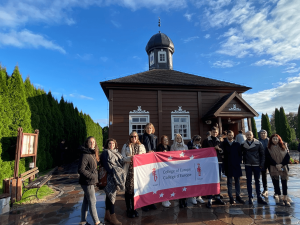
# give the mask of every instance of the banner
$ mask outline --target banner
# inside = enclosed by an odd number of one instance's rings
[[[192,197],[219,194],[220,192],[219,177],[219,169],[217,155],[214,148],[204,148],[202,149],[187,150],[181,151],[159,152],[160,153],[155,152],[139,155],[135,155],[133,158],[134,174],[134,201],[135,209],[144,206],[164,201]]]

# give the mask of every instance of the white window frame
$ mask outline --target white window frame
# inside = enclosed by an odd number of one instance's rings
[[[166,63],[167,62],[167,58],[166,51],[165,52],[162,48],[159,52],[158,50],[158,62],[161,63]],[[164,60],[160,60],[160,56],[163,55],[164,55]]]
[[[149,61],[150,61],[150,65],[151,67],[154,63],[154,59],[155,61],[154,57],[154,53],[153,50],[150,54]],[[151,59],[152,57],[152,61]]]
[[[147,122],[148,124],[150,120],[150,116],[148,115],[129,115],[129,134],[133,131],[137,131],[131,127],[133,127],[133,125],[140,125],[142,126],[147,124]],[[146,118],[146,122],[135,122],[131,121],[134,119],[133,118]],[[143,128],[141,131],[142,133],[138,133],[138,135],[142,135],[143,133]]]
[[[177,114],[173,114],[172,116],[171,114],[171,122],[172,136],[172,140],[174,140],[175,133],[175,129],[174,126],[177,125],[185,125],[187,126],[186,130],[187,128],[187,137],[183,137],[182,135],[183,140],[189,140],[191,139],[190,124],[190,115]],[[174,122],[175,117],[176,118],[186,118],[187,121],[185,122]]]

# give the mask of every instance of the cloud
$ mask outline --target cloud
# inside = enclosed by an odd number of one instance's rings
[[[91,60],[93,56],[92,54],[87,54],[79,55],[81,54],[76,54],[76,57],[79,59],[86,61]]]
[[[44,86],[40,84],[36,83],[34,83],[35,87],[40,88],[44,88]]]
[[[229,68],[235,66],[239,64],[239,62],[235,62],[230,60],[225,60],[223,61],[217,61],[213,63],[213,67],[220,68]]]
[[[284,63],[273,61],[275,60],[267,60],[263,59],[263,60],[258,61],[252,64],[252,65],[259,66],[269,65],[270,66],[279,66],[284,65]]]
[[[108,119],[107,119],[101,118],[103,119],[98,119],[94,120],[94,122],[98,123],[103,127],[104,126],[108,126]]]
[[[239,57],[244,57],[254,55],[269,55],[270,59],[264,62],[257,63],[257,65],[261,65],[266,62],[267,66],[272,64],[276,66],[280,63],[283,64],[291,61],[300,59],[300,27],[298,24],[300,20],[300,5],[298,0],[284,0],[264,2],[261,1],[254,5],[254,1],[247,2],[244,0],[232,2],[226,5],[207,9],[205,15],[206,20],[205,24],[211,27],[225,27],[230,25],[228,32],[223,35],[224,39],[220,43],[220,47],[218,53]]]
[[[190,37],[183,40],[184,43],[188,43],[189,42],[199,38],[199,36],[192,36],[194,37]]]
[[[15,31],[11,31],[7,33],[0,33],[0,46],[12,46],[20,48],[37,48],[42,47],[48,49],[55,50],[65,54],[66,52],[63,48],[53,42],[48,40],[41,35],[39,34],[35,34],[28,30],[25,29],[19,32]]]
[[[73,94],[69,94],[69,97],[77,98],[81,99],[94,100],[94,98],[82,95],[75,93],[71,93]]]
[[[188,14],[190,13],[185,13],[184,16],[188,21],[191,21],[192,17],[194,14],[195,13],[192,13]]]
[[[206,34],[204,37],[205,39],[209,39],[210,38],[210,34]]]
[[[70,47],[72,47],[72,43],[73,45],[72,41],[68,40],[67,41],[67,45]]]
[[[300,71],[300,67],[296,68],[295,66],[297,65],[295,63],[291,63],[289,67],[288,67],[282,72],[285,73],[295,73]]]
[[[111,20],[111,22],[116,28],[120,28],[121,26],[121,24],[113,20]]]
[[[243,98],[259,113],[268,113],[269,115],[277,108],[284,107],[286,113],[293,112],[297,111],[299,104],[300,103],[294,100],[300,99],[300,75],[293,77],[287,78],[285,82],[281,82],[281,84],[274,88],[265,90],[250,94],[243,94]]]
[[[109,59],[106,57],[100,57],[100,60],[103,62],[105,62]]]

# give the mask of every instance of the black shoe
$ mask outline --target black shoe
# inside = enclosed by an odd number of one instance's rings
[[[209,199],[206,205],[206,207],[210,209],[212,207],[212,203]]]
[[[185,200],[183,200],[183,203],[184,207],[187,207],[187,201]]]
[[[145,212],[148,212],[149,211],[149,207],[148,206],[144,206],[143,208],[142,206],[142,210]]]
[[[86,222],[85,225],[92,225],[90,223]],[[100,221],[100,223],[101,223],[101,222]]]
[[[236,203],[233,198],[234,197],[230,197],[230,204],[232,204]]]
[[[253,205],[253,198],[249,198],[249,205]]]
[[[179,199],[179,206],[180,208],[184,208],[184,204],[182,199]]]
[[[152,204],[148,206],[150,208],[148,209],[156,210],[158,208],[153,204]]]
[[[132,210],[127,210],[127,217],[130,218],[135,218],[135,216]]]
[[[225,205],[227,204],[220,199],[216,199],[215,202],[216,203],[221,205]]]
[[[220,199],[223,199],[224,198],[223,195],[220,194]]]
[[[139,217],[139,213],[135,210],[134,210],[133,214],[134,212],[135,217]]]
[[[236,196],[236,201],[240,203],[245,204],[245,202],[240,196]]]
[[[268,205],[268,203],[260,197],[259,198],[258,196],[257,201],[259,204]]]

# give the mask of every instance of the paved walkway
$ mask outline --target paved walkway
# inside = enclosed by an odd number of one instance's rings
[[[127,218],[125,211],[126,210],[124,197],[124,193],[118,193],[116,204],[116,212],[117,216],[123,225],[146,224],[186,224],[190,225],[199,224],[207,225],[238,224],[244,225],[249,224],[300,224],[300,165],[295,165],[291,166],[291,177],[288,184],[289,188],[289,193],[294,202],[291,207],[277,206],[273,198],[273,187],[269,177],[269,191],[268,206],[257,205],[255,201],[253,206],[238,204],[232,206],[228,204],[224,206],[213,205],[212,209],[207,209],[204,204],[199,204],[195,206],[189,203],[187,208],[181,210],[178,206],[178,201],[171,201],[172,204],[170,208],[163,208],[160,203],[156,204],[159,209],[145,213],[138,209],[140,217],[132,219]],[[0,216],[0,225],[11,225],[16,224],[20,225],[31,224],[79,224],[80,218],[80,212],[83,195],[82,189],[78,183],[77,166],[76,162],[66,167],[64,172],[56,172],[51,180],[52,185],[62,190],[63,194],[57,198],[48,202],[39,204],[27,205]],[[97,192],[97,206],[99,217],[103,222],[104,212],[104,200],[105,196],[99,189]],[[229,201],[226,188],[226,178],[223,178],[221,189],[224,197],[223,201]],[[247,201],[246,182],[245,177],[241,181],[242,194]],[[90,216],[88,216],[88,222],[93,224]]]

